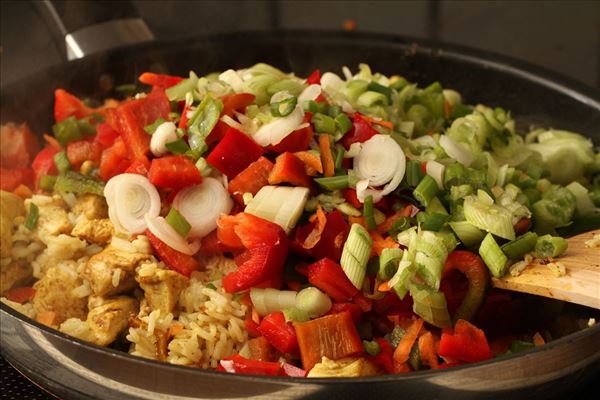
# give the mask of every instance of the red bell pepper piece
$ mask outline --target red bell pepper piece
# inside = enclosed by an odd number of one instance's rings
[[[320,70],[318,69],[316,69],[307,77],[306,82],[307,85],[316,84],[320,84],[321,78]]]
[[[223,109],[220,116],[228,116],[233,117],[236,111],[239,112],[245,112],[246,107],[254,101],[255,97],[253,94],[247,93],[241,93],[237,94],[233,94],[219,97],[223,104]],[[206,140],[207,146],[222,139],[225,135],[230,127],[223,121],[219,120],[209,135],[207,136]]]
[[[327,315],[335,314],[343,312],[348,312],[351,314],[352,318],[355,323],[359,323],[362,319],[363,315],[363,310],[356,304],[348,302],[342,303],[333,303],[332,308],[328,311]]]
[[[231,372],[239,374],[252,375],[280,376],[284,375],[283,366],[278,362],[271,362],[247,359],[237,354],[231,357],[227,357],[220,361],[221,366],[228,372]]]
[[[9,300],[21,304],[25,303],[28,301],[32,300],[35,295],[36,291],[33,287],[17,287],[8,290],[3,293],[3,296]]]
[[[208,163],[230,178],[233,178],[255,161],[263,154],[264,149],[245,134],[233,128],[229,129],[223,138],[212,151],[206,159]]]
[[[38,143],[36,138],[25,122],[20,125],[9,123],[1,127],[0,134],[0,143],[3,143],[0,147],[0,166],[7,168],[20,168],[29,167],[32,159],[34,158],[39,149]]]
[[[338,314],[328,315],[310,321],[293,324],[296,331],[303,368],[308,371],[313,368],[315,364],[320,362],[323,356],[328,358],[334,360],[362,353],[363,351],[363,346],[351,316],[349,312],[343,312]]]
[[[125,171],[125,173],[129,173],[136,174],[144,176],[148,176],[149,170],[151,164],[149,160],[147,159],[138,159],[133,161]]]
[[[267,340],[271,345],[281,352],[290,354],[297,353],[298,349],[298,342],[295,331],[292,325],[286,321],[282,312],[278,311],[265,316],[260,323],[258,330]]]
[[[349,189],[343,189],[342,192],[343,196],[347,202],[351,204],[354,207],[359,209],[363,207],[363,205],[359,200],[355,189],[347,188]]]
[[[154,86],[164,89],[168,88],[175,85],[185,79],[181,77],[168,75],[164,74],[160,74],[149,72],[144,72],[139,76],[138,80],[143,83],[147,85]]]
[[[488,270],[483,261],[479,256],[472,252],[463,250],[455,250],[446,259],[442,276],[443,278],[449,275],[453,270],[457,270],[465,274],[468,280],[469,284],[467,292],[462,302],[458,307],[453,317],[454,320],[462,319],[467,320],[472,320],[481,306],[484,300],[490,278]]]
[[[97,110],[87,107],[80,99],[64,90],[65,89],[56,89],[54,95],[55,95],[54,112],[55,121],[58,123],[71,116],[73,116],[77,119],[83,118],[97,111]]]
[[[95,141],[101,144],[105,148],[111,147],[119,136],[119,133],[113,129],[111,127],[108,123],[100,123],[96,128],[96,132]]]
[[[32,169],[28,168],[6,168],[0,167],[0,189],[3,190],[12,192],[15,189],[21,184],[25,185],[29,187],[33,187],[34,179],[34,173]]]
[[[278,357],[275,349],[264,336],[260,336],[252,339],[248,340],[247,344],[248,346],[249,358],[254,360],[265,361],[277,361]]]
[[[235,215],[222,216],[219,220],[217,234],[222,243],[233,248],[245,249],[240,257],[236,257],[237,270],[223,277],[223,286],[226,292],[230,293],[248,289],[271,278],[281,275],[288,251],[288,240],[284,230],[278,225],[247,213],[240,213]]]
[[[371,126],[365,119],[363,119],[360,113],[355,113],[353,119],[353,125],[351,129],[345,134],[341,141],[345,148],[349,149],[350,145],[357,142],[361,143],[367,141],[379,132]]]
[[[289,183],[296,186],[312,187],[312,180],[306,173],[303,162],[291,153],[285,152],[276,158],[274,167],[270,174],[268,179],[269,183],[273,185],[281,183]]]
[[[367,359],[376,365],[381,367],[387,374],[393,374],[396,372],[394,364],[393,356],[394,350],[389,341],[383,338],[376,338],[375,340],[379,345],[380,351],[378,355],[374,356],[369,355]]]
[[[308,266],[308,281],[312,284],[323,291],[337,302],[348,302],[360,291],[355,287],[347,277],[340,265],[327,258],[324,258]]]
[[[349,226],[341,213],[337,210],[326,214],[327,221],[319,240],[314,247],[307,249],[304,246],[305,241],[308,236],[315,228],[317,221],[310,222],[306,225],[296,228],[294,239],[292,243],[292,249],[300,255],[309,255],[317,259],[328,258],[336,262],[340,260],[343,246],[349,231]]]
[[[244,204],[243,199],[243,193],[250,193],[254,195],[264,186],[268,185],[268,177],[274,166],[272,162],[266,158],[261,156],[260,158],[252,163],[230,181],[228,187],[229,192],[239,204]]]
[[[202,177],[199,171],[191,160],[183,155],[157,158],[152,160],[148,173],[148,177],[151,183],[158,187],[163,188],[180,189],[189,186],[198,184],[202,182]]]
[[[453,331],[449,329],[443,331],[439,346],[439,356],[450,358],[454,360],[469,362],[476,362],[486,360],[492,358],[490,348],[486,338],[484,332],[465,320],[457,320]]]
[[[282,141],[275,145],[270,145],[267,149],[276,153],[293,152],[291,153],[307,150],[314,135],[313,126],[309,124],[308,126],[294,131],[283,139]],[[310,122],[310,117],[307,117],[309,113],[305,113],[304,122]]]
[[[100,170],[99,175],[103,180],[107,181],[114,176],[123,173],[130,166],[131,162],[128,157],[127,149],[123,140],[119,136],[111,147],[103,151],[100,162]]]
[[[132,159],[144,158],[149,151],[150,136],[144,131],[144,127],[154,122],[159,118],[167,119],[170,111],[171,111],[170,104],[163,90],[155,87],[150,94],[143,98],[127,101],[121,104],[115,109],[111,109],[107,110],[107,121],[114,130],[119,132],[124,141],[130,155]]]
[[[172,248],[163,242],[148,229],[145,232],[155,252],[158,256],[169,268],[178,272],[185,276],[189,277],[192,272],[199,269],[202,265],[198,261],[191,256],[180,252]]]
[[[99,162],[101,158],[103,150],[101,144],[97,142],[92,142],[85,140],[78,140],[80,141],[75,141],[68,144],[66,152],[67,157],[74,169],[79,169],[82,163],[87,160]]]
[[[261,334],[258,330],[259,324],[253,320],[252,319],[251,317],[247,317],[244,322],[245,328],[248,333],[249,336],[255,338],[261,336]]]
[[[47,145],[44,149],[39,152],[35,158],[32,163],[33,172],[34,170],[36,186],[39,182],[39,180],[42,175],[56,175],[58,172],[54,160],[54,156],[60,151],[51,145]]]

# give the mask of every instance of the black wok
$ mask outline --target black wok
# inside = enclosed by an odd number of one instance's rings
[[[388,74],[397,73],[420,84],[428,84],[438,79],[443,85],[461,92],[466,102],[501,106],[511,110],[521,126],[536,125],[574,130],[600,141],[600,96],[598,92],[552,73],[513,60],[479,51],[381,35],[349,34],[317,32],[277,32],[273,33],[240,33],[192,39],[175,43],[149,43],[98,54],[58,66],[1,89],[1,121],[26,121],[40,135],[52,125],[53,89],[63,87],[82,97],[101,98],[111,94],[113,84],[132,83],[142,71],[152,70],[184,75],[191,69],[201,73],[248,66],[260,61],[306,76],[314,69],[338,71],[344,65],[354,68],[361,62],[369,63],[373,70]],[[401,375],[342,380],[272,378],[232,375],[164,364],[134,357],[113,349],[100,348],[66,336],[28,319],[2,304],[1,309],[1,354],[19,370],[56,394],[69,399],[179,398],[244,398],[248,397],[307,398],[385,398],[390,397],[423,398],[561,398],[600,371],[600,324],[564,337],[532,351],[482,363],[445,370]]]

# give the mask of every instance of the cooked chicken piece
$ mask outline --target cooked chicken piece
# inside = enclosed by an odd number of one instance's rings
[[[152,255],[136,252],[126,252],[109,246],[101,252],[91,257],[84,269],[82,276],[89,281],[93,292],[99,296],[107,296],[125,292],[132,289],[136,286],[135,277],[135,269],[140,263],[149,259]]]
[[[10,257],[12,248],[13,221],[15,217],[25,214],[25,209],[21,198],[11,193],[3,191],[0,191],[0,257],[3,258]]]
[[[36,291],[33,301],[34,310],[38,314],[45,311],[53,311],[56,315],[55,320],[55,324],[59,324],[69,318],[84,318],[87,314],[87,302],[86,298],[77,297],[71,292],[82,284],[82,280],[78,277],[76,272],[68,268],[59,265],[48,269],[43,277],[32,286]]]
[[[93,194],[84,194],[78,196],[75,204],[72,209],[73,213],[77,215],[83,215],[89,220],[99,219],[103,219],[108,218],[108,207],[106,202],[104,198],[100,196]]]
[[[10,263],[0,268],[0,294],[14,287],[24,286],[33,276],[33,268],[29,263],[23,262],[11,261]]]
[[[95,338],[94,343],[105,346],[113,342],[128,326],[129,317],[138,313],[138,303],[135,299],[123,296],[119,296],[106,302],[102,305],[91,310],[89,313],[86,321],[94,334]]]
[[[72,231],[72,226],[68,218],[65,204],[62,200],[53,198],[49,202],[46,196],[39,196],[45,199],[37,201],[36,196],[34,196],[31,201],[39,207],[39,218],[37,224],[37,228],[38,232],[43,232],[48,235],[55,236],[61,234],[68,234]]]
[[[114,227],[109,219],[96,219],[90,220],[83,218],[78,221],[72,231],[71,235],[95,244],[106,245],[110,240],[114,232]]]
[[[374,364],[364,358],[356,357],[350,357],[337,360],[331,360],[326,357],[323,357],[321,363],[316,364],[308,373],[308,377],[351,377],[372,376],[380,374],[380,372]]]
[[[188,284],[188,278],[176,272],[171,270],[155,268],[152,275],[144,276],[136,275],[136,279],[144,291],[145,298],[149,306],[154,310],[159,309],[163,315],[172,312],[179,298],[181,292]]]

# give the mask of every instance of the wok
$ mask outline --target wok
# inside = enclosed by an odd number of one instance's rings
[[[62,86],[82,97],[102,98],[113,93],[111,83],[132,83],[141,72],[149,70],[185,75],[191,68],[200,73],[247,66],[263,61],[304,77],[314,69],[338,71],[343,64],[355,68],[359,62],[368,62],[373,70],[388,74],[397,73],[422,85],[438,80],[446,87],[458,90],[467,102],[502,106],[512,111],[521,127],[536,125],[574,130],[592,137],[597,143],[600,138],[600,96],[598,91],[552,73],[505,57],[465,48],[385,35],[321,32],[288,31],[284,32],[249,32],[197,38],[176,42],[152,42],[101,53],[54,67],[3,88],[0,103],[2,121],[27,121],[39,135],[51,127],[53,90]],[[532,351],[485,362],[445,370],[353,379],[316,379],[276,378],[232,375],[165,364],[130,356],[118,350],[98,347],[61,334],[23,316],[1,304],[1,351],[3,356],[21,372],[59,396],[71,399],[220,398],[375,398],[397,396],[416,398],[559,398],[572,391],[600,371],[600,324],[564,337]]]

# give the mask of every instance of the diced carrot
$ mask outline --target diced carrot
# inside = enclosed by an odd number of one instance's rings
[[[439,368],[439,362],[437,354],[435,347],[435,340],[431,332],[428,331],[419,337],[418,342],[418,346],[420,354],[421,359],[424,364],[429,366],[431,369],[435,369]]]
[[[536,346],[540,346],[545,344],[545,340],[544,339],[539,332],[536,332],[533,337],[533,342],[535,345]]]
[[[45,325],[50,326],[50,327],[55,325],[56,315],[57,314],[53,311],[43,311],[39,313],[38,313],[36,317],[36,321]]]
[[[322,209],[319,205],[315,214],[317,223],[313,229],[309,234],[304,241],[303,246],[304,248],[309,249],[313,248],[319,241],[324,230],[327,222],[327,217]]]
[[[399,363],[403,363],[407,361],[412,347],[417,339],[419,333],[423,325],[423,320],[419,318],[413,321],[406,331],[405,335],[403,336],[395,350],[394,355],[394,360]]]
[[[304,164],[306,173],[310,176],[314,176],[318,173],[319,174],[323,174],[323,167],[321,159],[319,156],[309,151],[302,151],[293,153],[296,157],[300,159]]]
[[[16,188],[14,189],[13,193],[20,197],[24,199],[30,198],[33,194],[32,190],[27,186],[23,184],[21,184]]]
[[[362,119],[372,124],[374,124],[382,126],[389,129],[393,129],[393,123],[390,121],[373,118],[363,114],[362,116],[361,114]]]
[[[410,217],[412,210],[413,205],[409,205],[387,217],[385,221],[380,224],[376,227],[376,231],[381,234],[385,234],[391,229],[393,225],[399,218],[404,217]]]
[[[399,248],[399,243],[395,242],[389,235],[385,238],[380,234],[374,231],[369,233],[373,241],[372,252],[376,253],[380,257],[383,249],[388,248]]]
[[[331,148],[331,136],[327,134],[320,134],[318,138],[320,153],[321,151],[321,158],[323,167],[324,175],[327,177],[333,176],[335,172],[335,164],[332,153]]]

